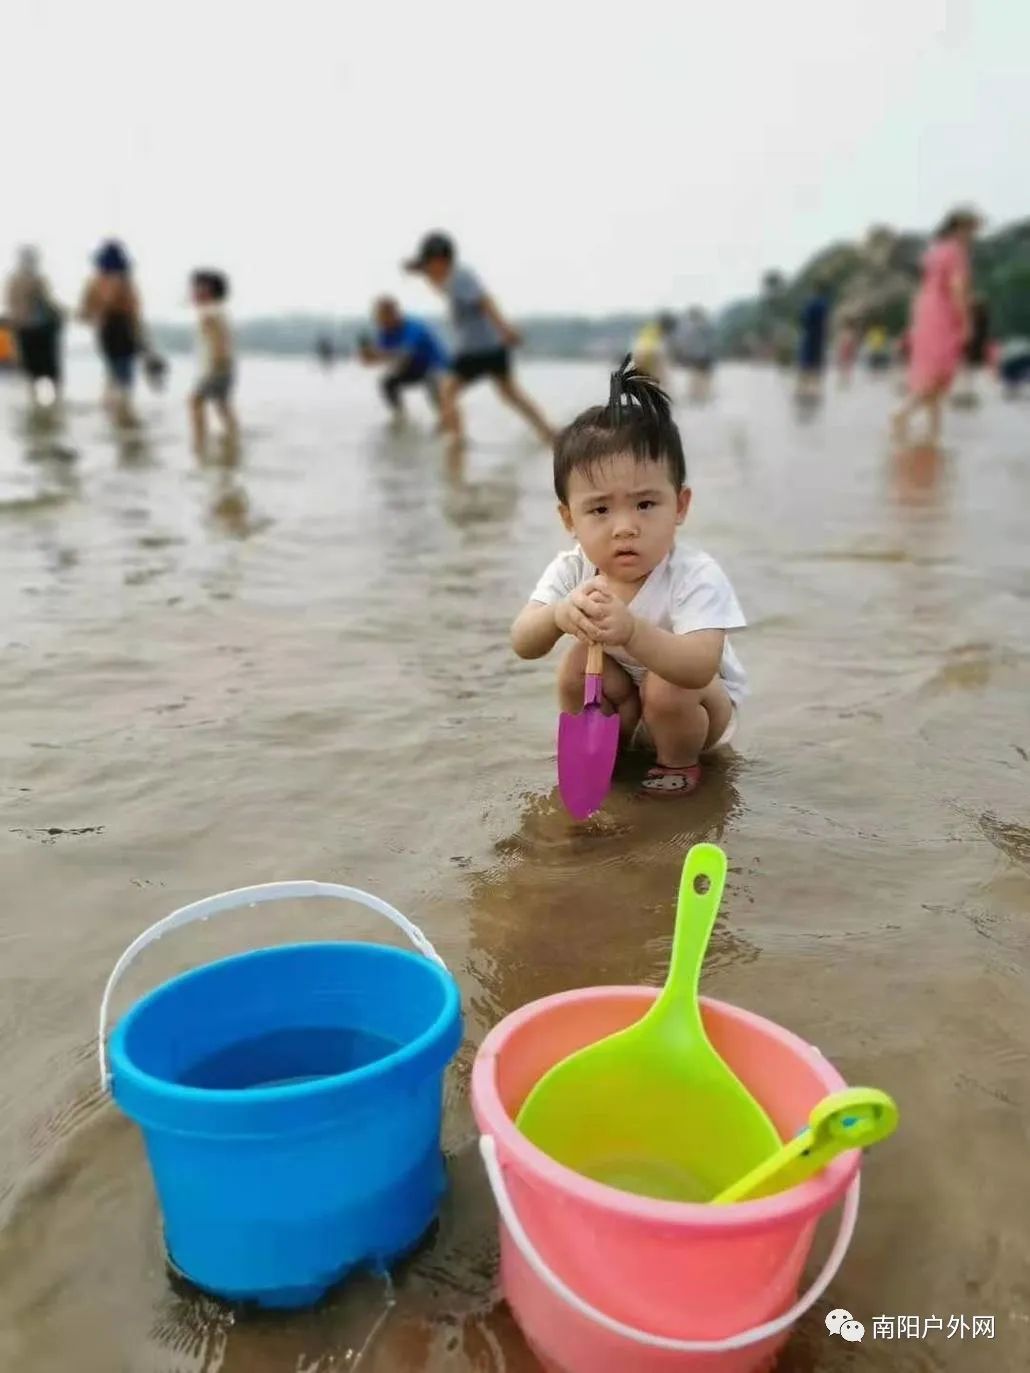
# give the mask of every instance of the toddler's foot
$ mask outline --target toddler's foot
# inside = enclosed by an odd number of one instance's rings
[[[687,795],[695,791],[700,783],[702,770],[698,763],[684,767],[674,767],[658,764],[651,768],[641,784],[641,788],[646,794],[662,796],[680,796]]]

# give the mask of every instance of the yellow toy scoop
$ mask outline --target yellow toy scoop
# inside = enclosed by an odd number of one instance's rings
[[[840,1153],[855,1148],[867,1148],[894,1133],[900,1116],[892,1097],[877,1089],[857,1087],[830,1094],[812,1109],[807,1127],[769,1158],[715,1197],[714,1204],[721,1204],[762,1198],[798,1185],[819,1172]]]
[[[726,855],[716,845],[700,844],[690,849],[682,871],[670,968],[664,989],[642,1020],[558,1062],[536,1083],[518,1114],[516,1125],[538,1147],[563,1164],[595,1180],[644,1196],[704,1203],[780,1149],[782,1141],[765,1112],[713,1048],[702,1023],[697,996],[701,965],[718,912],[726,874]]]

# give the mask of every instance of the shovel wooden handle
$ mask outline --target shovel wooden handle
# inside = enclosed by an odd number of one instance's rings
[[[601,644],[592,643],[588,647],[585,672],[589,676],[599,676],[603,674],[603,668],[604,650]]]

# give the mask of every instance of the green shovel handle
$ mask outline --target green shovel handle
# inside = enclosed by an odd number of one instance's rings
[[[651,1028],[660,1023],[662,1032],[675,1041],[683,1037],[707,1039],[702,1026],[698,998],[699,981],[704,957],[719,910],[727,872],[727,859],[722,849],[711,843],[700,843],[691,848],[684,863],[679,887],[675,928],[669,971],[664,988],[645,1018]]]
[[[723,1204],[767,1196],[804,1182],[822,1170],[839,1154],[853,1148],[866,1148],[887,1138],[896,1128],[899,1117],[898,1108],[890,1096],[876,1089],[857,1087],[830,1094],[812,1109],[808,1126],[773,1155],[714,1198],[713,1204]]]

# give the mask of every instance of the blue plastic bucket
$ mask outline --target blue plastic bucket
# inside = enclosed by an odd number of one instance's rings
[[[443,1073],[461,1042],[460,997],[454,980],[422,933],[388,904],[350,887],[310,882],[284,882],[226,892],[173,913],[136,939],[116,965],[102,999],[99,1044],[101,1075],[121,1109],[141,1127],[160,1203],[170,1261],[188,1279],[218,1296],[278,1307],[307,1306],[358,1265],[385,1266],[414,1247],[433,1220],[446,1184],[440,1142]],[[117,980],[140,950],[170,929],[235,907],[302,896],[331,896],[357,901],[385,915],[409,935],[419,952],[361,943],[307,943],[264,949],[214,962],[170,980],[137,1002],[114,1030],[106,1051],[108,1003]]]

